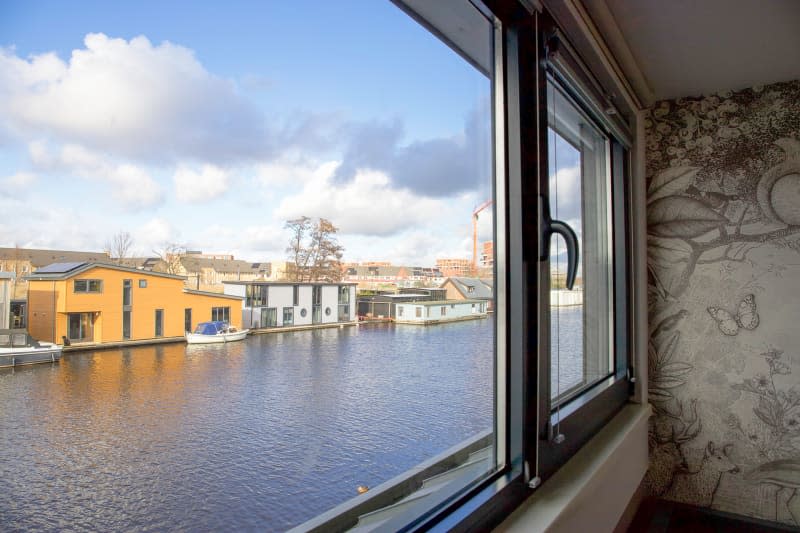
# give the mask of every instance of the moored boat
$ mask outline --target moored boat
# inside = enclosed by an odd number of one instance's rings
[[[249,329],[240,330],[234,327],[230,326],[225,322],[220,321],[200,322],[193,333],[186,331],[186,339],[188,344],[195,344],[218,343],[230,342],[244,339],[249,332]]]
[[[60,360],[63,346],[52,343],[36,341],[24,330],[0,329],[0,367],[10,367],[29,364],[52,362]]]

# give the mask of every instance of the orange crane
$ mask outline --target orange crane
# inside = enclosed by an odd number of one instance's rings
[[[493,201],[491,199],[484,202],[480,205],[476,207],[472,214],[473,232],[473,242],[472,267],[473,272],[477,273],[477,227],[478,217],[479,213],[488,207],[492,205]]]

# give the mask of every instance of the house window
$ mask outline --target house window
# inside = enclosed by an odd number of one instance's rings
[[[89,342],[93,341],[94,313],[69,313],[67,320],[67,336],[70,341],[75,342]]]
[[[338,321],[344,322],[350,320],[350,286],[338,286]]]
[[[397,310],[398,317],[402,317],[403,315],[404,308],[403,306],[399,306],[398,305]]]
[[[415,310],[415,317],[420,318],[422,317],[422,308],[420,307],[416,307]]]
[[[212,321],[220,321],[228,323],[230,322],[230,307],[212,307],[211,318]]]
[[[164,333],[164,309],[155,309],[155,316],[154,323],[155,321],[155,326],[154,337],[162,337]]]
[[[192,325],[192,308],[186,308],[184,315],[184,332],[193,332]]]
[[[282,324],[285,326],[289,326],[293,325],[294,307],[283,307],[283,319]]]
[[[74,281],[74,293],[102,293],[103,284],[102,280],[92,279],[79,279]]]
[[[140,279],[138,282],[139,289],[140,288],[147,288],[147,280],[145,279]]]
[[[440,311],[440,315],[442,316],[446,316],[447,310],[446,306],[441,306]]]
[[[293,285],[292,289],[293,291],[293,306],[299,306],[299,285]]]
[[[132,302],[132,280],[123,280],[123,307],[127,306],[131,306]]]

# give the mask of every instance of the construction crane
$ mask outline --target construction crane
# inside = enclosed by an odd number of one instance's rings
[[[472,214],[473,232],[473,243],[472,266],[472,271],[477,273],[477,229],[478,217],[479,213],[488,207],[492,205],[493,201],[491,199],[484,202],[480,205],[476,207]]]

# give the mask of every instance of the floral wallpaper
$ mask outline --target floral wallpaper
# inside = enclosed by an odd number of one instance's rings
[[[644,481],[650,493],[673,500],[800,527],[800,80],[700,97],[660,102],[649,112],[646,123],[648,242],[648,292],[650,319],[649,366],[649,395],[655,413],[650,428],[651,467]]]

